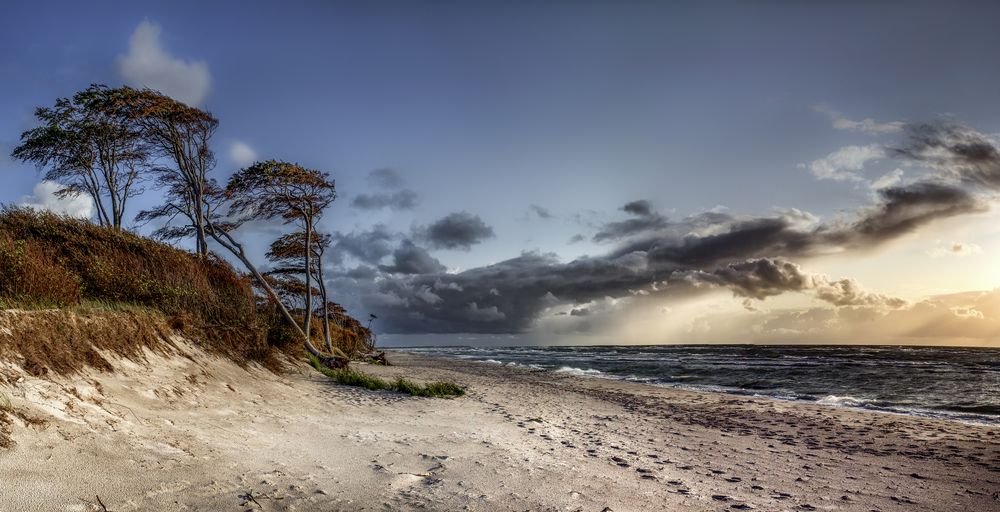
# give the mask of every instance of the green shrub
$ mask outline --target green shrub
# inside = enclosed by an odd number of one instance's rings
[[[374,376],[369,375],[351,368],[332,369],[322,365],[318,359],[309,355],[312,366],[338,384],[358,387],[362,387],[369,390],[387,390],[422,397],[440,397],[438,398],[461,396],[465,395],[465,390],[456,384],[448,382],[434,382],[423,386],[403,378],[398,378],[394,381],[390,381]]]

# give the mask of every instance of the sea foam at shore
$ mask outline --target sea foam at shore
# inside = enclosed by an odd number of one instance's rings
[[[611,378],[690,389],[765,396],[783,399],[815,402],[824,405],[853,407],[1000,425],[1000,349],[946,347],[836,346],[665,345],[658,346],[504,347],[422,347],[404,349],[417,353],[531,368],[583,376]]]

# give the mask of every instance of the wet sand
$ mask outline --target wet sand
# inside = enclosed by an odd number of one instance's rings
[[[150,357],[149,365],[120,361],[114,374],[95,373],[55,382],[27,378],[10,367],[0,370],[0,389],[22,413],[44,420],[44,425],[13,420],[14,448],[0,450],[0,510],[99,510],[96,495],[112,510],[410,510],[710,510],[1000,511],[1000,428],[723,394],[681,391],[645,385],[391,352],[392,367],[360,367],[383,376],[405,375],[416,380],[451,380],[468,387],[468,396],[455,399],[427,399],[336,386],[309,368],[299,367],[280,377],[258,369],[245,370],[187,347],[188,357]]]

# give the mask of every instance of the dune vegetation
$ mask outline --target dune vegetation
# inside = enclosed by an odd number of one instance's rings
[[[462,396],[466,393],[463,388],[453,383],[438,381],[425,384],[420,384],[401,377],[393,380],[387,380],[380,377],[369,375],[350,367],[333,369],[324,366],[317,358],[310,356],[310,362],[315,368],[338,384],[360,387],[371,390],[388,390],[421,397],[449,397]]]
[[[230,264],[215,255],[205,258],[129,232],[110,229],[81,220],[24,209],[10,208],[0,211],[0,304],[6,310],[31,311],[32,322],[15,321],[19,311],[7,311],[1,321],[9,340],[0,345],[0,355],[17,355],[26,369],[33,374],[73,372],[85,366],[110,369],[97,350],[108,350],[124,356],[135,356],[144,347],[156,351],[169,342],[171,332],[181,333],[209,350],[243,362],[258,362],[274,368],[277,352],[298,353],[300,346],[272,305],[255,293],[249,278],[236,272]],[[353,354],[359,347],[356,340],[369,334],[358,324],[338,332],[345,341],[344,350]],[[106,321],[87,321],[99,317]]]
[[[340,370],[356,359],[385,363],[385,355],[374,352],[374,336],[368,325],[363,325],[329,297],[322,270],[332,237],[317,228],[326,209],[338,196],[330,174],[285,161],[263,160],[233,172],[223,186],[213,175],[216,162],[210,141],[219,123],[213,115],[152,90],[95,85],[34,112],[40,125],[23,133],[11,157],[43,169],[46,179],[59,184],[59,197],[84,196],[95,206],[92,219],[82,220],[10,206],[0,210],[0,337],[0,357],[17,359],[31,374],[70,373],[87,366],[110,370],[102,351],[127,356],[168,348],[175,332],[241,364],[255,362],[277,370],[280,352],[299,358],[303,347],[317,368]],[[260,270],[240,240],[238,229],[249,221],[279,223],[289,228],[269,245],[269,271]],[[132,200],[145,190],[160,192],[159,205],[136,213],[134,227],[151,226],[148,238],[130,230],[126,222]],[[418,394],[445,394],[420,385],[380,387]],[[193,252],[167,245],[190,241]],[[32,312],[32,322],[20,321],[26,310]]]

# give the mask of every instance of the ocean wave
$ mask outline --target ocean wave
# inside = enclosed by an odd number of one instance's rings
[[[598,376],[604,374],[600,370],[592,369],[584,369],[573,367],[567,366],[563,366],[555,370],[556,373],[562,373],[579,376]]]
[[[545,369],[544,367],[536,364],[527,363],[527,364],[514,361],[505,362],[495,359],[490,358],[486,359],[474,358],[475,363],[476,362],[495,365],[499,365],[511,367],[515,367],[535,369]]]
[[[851,396],[844,396],[828,395],[825,397],[817,400],[817,404],[827,405],[831,405],[853,407],[862,407],[873,402],[873,400],[853,397]]]

